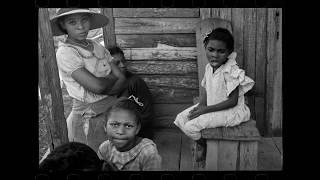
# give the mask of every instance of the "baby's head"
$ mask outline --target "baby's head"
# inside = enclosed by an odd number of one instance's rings
[[[126,72],[127,69],[126,68],[127,65],[126,60],[124,56],[124,54],[122,50],[117,46],[111,46],[109,47],[108,48],[108,49],[116,64],[120,69],[122,72]]]
[[[233,52],[234,48],[234,40],[232,35],[227,29],[223,28],[216,28],[209,34],[205,37],[204,41],[203,41],[207,58],[211,66],[215,69],[216,69],[226,62],[228,60],[228,56]]]
[[[106,130],[108,138],[115,147],[120,151],[128,151],[136,145],[137,138],[136,136],[140,130],[141,126],[141,114],[140,114],[143,104],[138,101],[135,97],[131,96],[131,98],[129,99],[125,97],[119,98],[118,102],[112,106],[107,110],[105,118],[106,122]]]
[[[70,142],[59,146],[56,148],[41,162],[39,166],[39,170],[52,172],[61,171],[98,171],[102,169],[102,162],[97,155],[95,151],[88,146],[84,144],[76,142]]]

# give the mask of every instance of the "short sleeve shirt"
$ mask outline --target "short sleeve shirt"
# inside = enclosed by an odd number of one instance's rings
[[[157,171],[161,170],[161,157],[158,152],[156,145],[153,141],[147,138],[143,138],[140,143],[135,146],[131,150],[123,152],[119,152],[112,143],[108,140],[102,143],[99,148],[98,153],[99,158],[114,164],[119,170],[124,171]]]
[[[80,101],[88,103],[92,103],[102,99],[109,95],[99,95],[87,90],[72,78],[71,74],[76,70],[80,68],[85,68],[91,73],[97,77],[102,77],[106,76],[111,73],[111,68],[109,63],[112,58],[108,50],[101,45],[93,41],[92,41],[94,48],[92,52],[77,46],[62,42],[59,42],[58,49],[56,53],[57,63],[59,70],[59,75],[61,80],[63,81],[70,96]]]

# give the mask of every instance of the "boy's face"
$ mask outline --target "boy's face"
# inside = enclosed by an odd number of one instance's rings
[[[134,147],[135,143],[135,138],[138,133],[140,129],[140,124],[137,124],[135,117],[132,113],[127,110],[120,109],[116,109],[111,112],[108,118],[106,126],[107,135],[109,139],[116,148],[120,151],[125,151],[129,150]]]
[[[120,69],[123,73],[127,70],[126,68],[127,64],[125,59],[123,55],[119,53],[116,54],[115,55],[114,53],[113,58],[116,64]]]

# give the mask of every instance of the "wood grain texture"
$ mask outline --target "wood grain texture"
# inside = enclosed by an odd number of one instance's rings
[[[254,90],[256,94],[260,94],[265,95],[265,91],[266,87],[265,88],[266,76],[266,70],[267,48],[267,25],[267,12],[266,8],[257,8],[256,11],[257,17],[256,15],[257,20],[256,29],[256,44],[255,71],[255,86]],[[255,115],[255,119],[257,123],[257,128],[258,126],[261,132],[262,130],[262,134],[265,134],[266,129],[262,127],[266,127],[267,121],[266,123],[265,112],[265,96],[260,97],[256,96],[255,97],[254,107]]]
[[[167,171],[179,171],[180,158],[181,142],[181,134],[178,130],[174,129],[161,129],[154,132],[154,136],[153,140],[156,144],[160,155],[162,158],[162,170]]]
[[[206,139],[225,140],[236,140],[247,141],[258,140],[260,139],[260,135],[256,127],[256,124],[254,120],[249,120],[249,121],[241,123],[241,124],[236,126],[230,127],[225,127],[211,128],[203,129],[201,132],[202,138]]]
[[[112,8],[102,8],[101,10],[102,14],[106,16],[109,20],[108,24],[102,28],[103,30],[104,43],[105,47],[116,45],[115,30],[115,24],[113,15],[113,11]]]
[[[239,142],[237,141],[219,141],[218,154],[218,170],[221,171],[235,171],[237,167],[238,148]]]
[[[153,96],[153,99],[154,103],[160,103],[179,104],[189,104],[193,102],[193,97],[197,96],[199,95],[198,90],[185,89],[177,88],[156,87],[155,88],[151,87],[150,87],[149,88]]]
[[[171,17],[169,18],[178,17],[199,17],[199,9],[197,8],[115,8],[113,9],[114,13],[114,17],[118,18],[119,17],[132,17],[136,18],[147,17],[147,18],[152,17]]]
[[[115,33],[118,34],[154,34],[175,33],[194,33],[195,24],[199,21],[199,18],[115,18]]]
[[[193,170],[192,161],[192,152],[191,147],[192,149],[193,140],[188,137],[184,134],[181,134],[182,141],[181,146],[181,152],[180,167],[180,171],[191,171]]]
[[[208,171],[215,171],[219,170],[218,163],[219,153],[219,141],[213,140],[207,140],[207,150],[206,159],[205,164],[206,162],[205,169]]]
[[[176,60],[172,61],[154,60],[147,60],[143,61],[128,61],[128,70],[129,70],[134,73],[139,74],[160,75],[189,75],[196,74],[197,72],[197,65],[195,60],[181,61]]]
[[[248,76],[255,81],[255,64],[256,54],[255,56],[256,50],[256,9],[254,8],[245,8],[244,11],[244,20],[245,18],[243,30],[244,30],[244,37],[243,35],[244,41],[243,40],[244,49],[244,69],[247,76]],[[252,98],[248,98],[250,110],[252,115],[252,118],[256,119],[255,115],[255,101],[253,96]],[[258,126],[259,131],[263,131],[263,127]],[[251,90],[255,91],[255,85]]]
[[[46,122],[49,126],[48,130],[51,137],[50,148],[53,149],[58,146],[64,143],[68,142],[67,127],[64,115],[63,103],[58,70],[56,60],[54,44],[50,25],[48,9],[44,8],[40,8],[38,16],[39,17],[38,36],[39,42],[38,40],[39,66],[39,86],[41,94],[41,99],[45,107],[47,115]]]
[[[226,20],[231,21],[232,17],[232,8],[214,8],[212,9],[217,9],[221,12],[219,12],[219,17]]]
[[[150,60],[154,59],[173,60],[192,59],[196,59],[197,53],[196,48],[194,47],[175,47],[159,43],[158,44],[156,48],[124,48],[123,51],[126,59],[131,60]]]
[[[196,39],[195,34],[191,33],[189,34],[141,34],[135,35],[137,34],[120,35],[116,35],[116,40],[118,45],[123,48],[153,48],[157,47],[158,43],[165,44],[169,46],[180,47],[195,47],[196,45]]]
[[[152,127],[153,125],[154,131],[157,131],[159,129],[178,129],[178,127],[173,123],[176,117],[176,115],[164,115],[166,116],[155,117],[153,120]]]
[[[282,127],[282,67],[282,9],[274,8],[270,8],[268,11],[268,32],[267,39],[268,43],[267,48],[268,55],[267,60],[268,64],[267,65],[267,88],[266,92],[267,108],[267,112],[266,117],[269,121],[267,126],[268,134],[272,135],[272,130],[281,129]]]
[[[239,161],[240,159],[239,166],[239,170],[258,170],[258,142],[256,141],[242,141],[240,142],[240,146]]]
[[[201,20],[203,20],[207,18],[210,18],[211,16],[211,9],[209,8],[200,8],[200,16]]]
[[[263,138],[259,141],[258,148],[258,155],[259,159],[258,164],[258,169],[262,171],[267,170],[282,170],[281,154],[279,152],[272,139],[273,138]]]
[[[243,37],[244,31],[243,33],[244,17],[244,9],[242,8],[233,8],[232,11],[232,22],[234,41],[234,48],[236,53],[237,51],[237,56],[236,61],[240,68],[243,68],[244,66],[244,61],[243,57],[244,51],[244,42]]]
[[[164,75],[148,75],[146,76],[144,75],[139,76],[147,83],[148,87],[168,87],[175,88],[192,89],[197,90],[198,88],[198,80],[196,76],[184,76]]]

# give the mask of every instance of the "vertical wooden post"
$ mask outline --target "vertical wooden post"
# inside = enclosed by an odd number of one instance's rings
[[[243,69],[244,65],[244,58],[243,60],[244,52],[244,47],[243,42],[244,42],[243,38],[243,34],[244,16],[244,8],[233,8],[232,11],[232,23],[233,33],[235,44],[234,48],[237,53],[237,57],[236,60],[239,66],[239,67]]]
[[[255,56],[256,54],[255,61],[255,101],[254,103],[255,107],[256,121],[259,128],[263,127],[264,134],[267,134],[266,128],[265,107],[265,94],[266,70],[267,48],[267,38],[266,40],[267,32],[267,9],[265,8],[257,8],[256,33],[256,51]]]
[[[246,73],[246,75],[253,79],[254,81],[256,80],[255,75],[256,46],[256,9],[254,8],[245,8],[244,11],[244,25],[243,29],[244,31],[243,40],[244,52],[243,56],[244,60],[244,69]],[[261,134],[264,134],[264,128],[261,123],[257,121],[255,115],[255,103],[254,96],[248,96],[248,100],[249,106],[251,113],[251,118],[256,120],[257,124],[257,128],[258,128]],[[255,92],[255,85],[251,91]]]
[[[282,130],[282,24],[281,26],[282,20],[282,14],[281,8],[269,8],[268,11],[267,37],[267,76],[266,84],[267,82],[266,97],[266,105],[267,109],[266,118],[268,123],[267,126],[267,131],[270,136],[274,130]]]
[[[39,19],[38,28],[38,42],[39,64],[39,85],[41,96],[41,100],[45,108],[47,114],[46,123],[48,128],[47,129],[51,140],[50,145],[50,149],[53,149],[58,146],[64,143],[68,143],[68,138],[66,121],[64,115],[64,109],[59,77],[56,59],[54,46],[51,29],[48,10],[45,8],[40,8],[38,14]]]
[[[103,26],[103,31],[104,43],[106,48],[111,45],[116,45],[115,28],[114,20],[113,15],[113,9],[111,8],[102,8],[101,11],[102,14],[108,17],[109,21],[107,25],[104,28]]]
[[[201,84],[201,82],[203,78],[205,70],[205,66],[207,63],[207,59],[205,55],[205,51],[204,49],[202,40],[201,35],[201,30],[200,28],[196,28],[196,41],[198,53],[197,63],[198,65],[198,72],[199,90],[199,96],[201,96],[202,95],[200,90]],[[200,8],[200,20],[203,20],[211,17],[211,13],[210,8]]]

